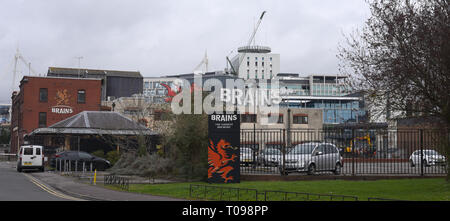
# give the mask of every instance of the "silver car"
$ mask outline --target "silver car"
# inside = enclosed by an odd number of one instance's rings
[[[341,170],[343,165],[343,159],[340,154],[338,148],[334,144],[326,143],[322,143],[312,142],[310,143],[298,144],[280,161],[279,168],[281,174],[286,175],[291,172],[306,172],[310,175],[314,175],[317,171],[330,171],[337,175],[341,174]],[[283,161],[284,163],[284,170],[283,167]]]
[[[413,168],[416,165],[420,165],[422,162],[424,166],[431,166],[440,165],[445,166],[446,164],[446,158],[442,155],[437,152],[437,151],[429,149],[425,149],[425,150],[419,150],[414,151],[410,157],[409,162],[410,160],[410,164]],[[422,157],[421,153],[423,151],[423,155]]]
[[[254,158],[256,158],[256,155],[254,151],[250,148],[249,148],[243,147],[245,148],[240,148],[240,161],[242,165],[248,166],[254,162]]]
[[[258,156],[258,163],[263,165],[266,166],[274,166],[274,167],[278,166],[279,163],[281,159],[281,152],[279,149],[271,148],[265,148]]]

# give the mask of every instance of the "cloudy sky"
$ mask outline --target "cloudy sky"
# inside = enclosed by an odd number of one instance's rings
[[[223,70],[226,65],[226,56],[235,54],[238,47],[246,44],[262,11],[267,11],[256,37],[256,44],[270,46],[274,54],[279,52],[281,59],[281,72],[292,72],[305,74],[316,73],[338,73],[338,61],[336,57],[338,44],[343,41],[343,36],[362,26],[370,14],[365,0],[299,0],[293,1],[281,0],[126,0],[0,0],[0,91],[0,103],[10,103],[14,58],[17,47],[36,72],[45,75],[49,66],[66,67],[78,67],[77,57],[82,56],[81,63],[82,68],[140,71],[143,76],[154,76],[189,73],[198,65],[207,51],[210,70]],[[28,75],[28,66],[19,62],[18,70],[23,74]]]

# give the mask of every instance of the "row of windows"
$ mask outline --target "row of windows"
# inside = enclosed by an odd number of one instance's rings
[[[48,102],[48,89],[46,88],[40,88],[39,91],[39,102]],[[80,103],[86,103],[86,92],[83,88],[82,90],[78,90],[77,95],[77,102]]]
[[[272,79],[273,77],[273,72],[274,71],[270,70],[270,74],[269,79]],[[250,79],[250,70],[247,70],[247,79]],[[255,77],[257,80],[258,76],[258,70],[255,70]],[[262,73],[261,76],[263,80],[265,77],[264,70],[262,70]]]
[[[167,81],[159,81],[157,82],[144,82],[144,89],[149,89],[162,88],[166,88],[161,85],[162,84],[164,84],[170,86],[168,87],[172,87],[173,86],[173,82]]]
[[[265,67],[265,62],[263,62],[261,63],[262,67]],[[250,65],[250,63],[248,60],[247,62],[247,67],[251,66]],[[258,63],[256,60],[255,65],[257,67],[258,67]],[[270,65],[271,70],[273,66],[271,62]]]
[[[265,57],[261,57],[262,61],[264,61]],[[273,60],[271,56],[269,59],[271,62]],[[247,61],[251,60],[250,59],[250,57],[247,57]],[[258,57],[255,57],[256,62],[258,59]]]
[[[241,115],[241,123],[257,123],[257,118],[256,114],[243,114],[245,115]],[[295,116],[294,114],[293,119],[293,124],[308,124],[308,116]],[[273,123],[282,124],[284,123],[284,119],[283,115],[280,115],[276,121],[274,119],[270,118],[268,118],[269,123]]]

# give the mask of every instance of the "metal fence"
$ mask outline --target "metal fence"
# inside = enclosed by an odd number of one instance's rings
[[[309,174],[362,175],[442,175],[447,173],[448,153],[450,141],[449,131],[439,130],[397,130],[393,131],[376,129],[356,129],[317,130],[287,130],[249,129],[241,130],[240,166],[241,174],[280,174],[285,175],[298,172]]]
[[[16,154],[0,153],[0,161],[17,161],[17,156]]]
[[[59,172],[63,173],[67,173],[76,172],[74,173],[83,172],[93,172],[95,168],[93,162],[80,161],[76,160],[69,160],[53,159],[54,165],[52,165],[58,173]]]
[[[237,188],[225,186],[200,185],[196,184],[191,184],[189,188],[189,197],[192,199],[219,201],[356,201],[360,200],[357,196],[326,194],[306,193],[296,192],[276,191],[262,190],[243,188]],[[369,197],[367,201],[401,201],[396,199],[390,199]]]
[[[105,175],[104,178],[104,185],[114,185],[118,186],[123,190],[129,190],[130,179],[127,177],[120,176],[114,175]]]

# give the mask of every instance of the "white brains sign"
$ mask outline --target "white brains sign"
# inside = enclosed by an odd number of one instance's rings
[[[56,106],[51,107],[51,111],[52,113],[61,114],[72,114],[73,112],[73,108],[69,106],[70,95],[68,94],[67,89],[63,89],[57,91],[55,99],[57,104]]]

